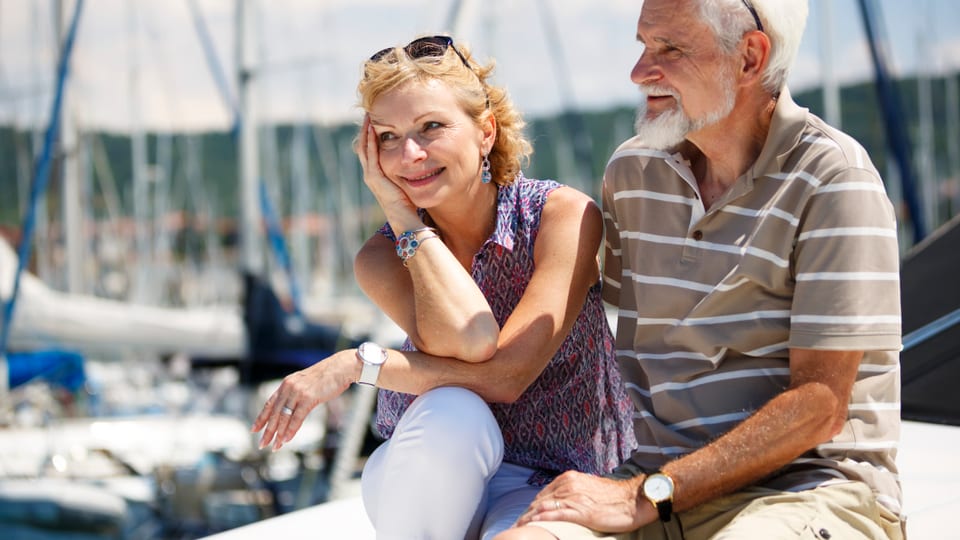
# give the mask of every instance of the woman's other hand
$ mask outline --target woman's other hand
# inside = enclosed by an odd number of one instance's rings
[[[317,405],[327,402],[343,393],[358,377],[360,369],[360,362],[357,358],[355,348],[341,351],[322,360],[309,367],[291,374],[284,378],[281,384],[267,400],[252,426],[251,432],[263,431],[259,444],[261,449],[273,444],[273,451],[278,450],[293,438],[302,425],[305,418]]]

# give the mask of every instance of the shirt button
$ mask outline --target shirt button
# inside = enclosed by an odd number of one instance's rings
[[[692,234],[693,239],[698,241],[702,239],[703,238],[703,234],[701,230],[697,230]]]

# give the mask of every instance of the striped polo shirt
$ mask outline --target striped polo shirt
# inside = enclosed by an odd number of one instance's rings
[[[761,483],[770,488],[797,491],[844,479],[862,480],[872,486],[881,503],[900,514],[901,494],[894,461],[900,428],[899,365],[900,335],[899,260],[895,214],[877,171],[860,144],[794,103],[785,88],[777,103],[765,145],[754,165],[708,210],[704,209],[690,164],[680,153],[649,150],[635,137],[618,147],[606,167],[602,194],[605,220],[604,300],[619,307],[616,336],[617,358],[636,409],[634,423],[639,445],[629,462],[646,470],[655,470],[671,460],[699,449],[742,421],[789,385],[789,348],[866,351],[852,393],[847,420],[842,432]]]

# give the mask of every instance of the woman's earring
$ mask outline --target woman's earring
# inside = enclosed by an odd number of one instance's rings
[[[492,180],[491,165],[487,156],[483,156],[481,180],[483,184],[489,184]]]

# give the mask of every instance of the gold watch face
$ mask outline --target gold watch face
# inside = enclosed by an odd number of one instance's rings
[[[668,477],[661,474],[652,474],[644,481],[643,488],[644,493],[647,498],[654,501],[661,501],[671,499],[673,491],[673,481]]]

